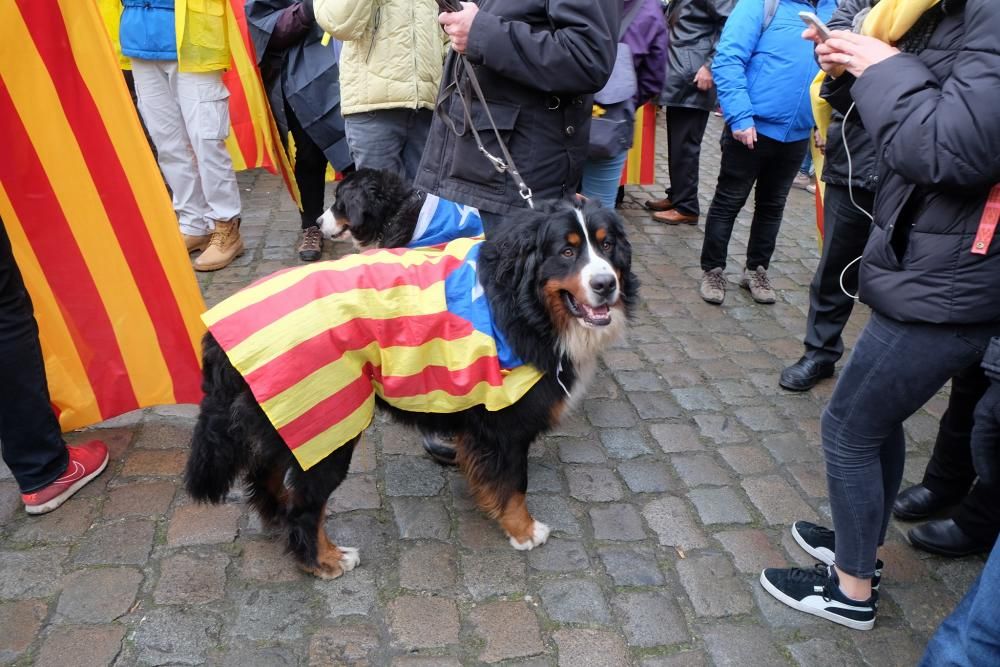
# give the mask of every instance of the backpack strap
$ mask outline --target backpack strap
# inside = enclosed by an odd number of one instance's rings
[[[631,24],[640,10],[642,5],[645,0],[635,0],[634,4],[626,14],[622,18],[619,34],[618,41],[621,42],[628,28]]]
[[[778,8],[780,0],[764,0],[764,14],[762,24],[761,33],[767,30],[767,29],[773,20]]]

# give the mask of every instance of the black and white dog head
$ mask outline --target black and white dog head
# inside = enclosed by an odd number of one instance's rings
[[[400,176],[391,171],[362,168],[345,176],[338,184],[333,205],[319,218],[318,223],[324,236],[331,239],[350,237],[358,251],[381,247],[391,248],[405,246],[411,240],[421,199],[413,188],[406,184]]]

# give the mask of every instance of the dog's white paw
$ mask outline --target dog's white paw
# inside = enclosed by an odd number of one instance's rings
[[[551,530],[546,524],[535,520],[533,524],[532,537],[523,542],[519,542],[512,535],[509,539],[511,545],[517,550],[530,550],[546,542]]]
[[[341,568],[342,566],[344,573],[352,570],[360,564],[360,559],[359,552],[357,548],[339,546],[338,548],[343,555],[340,560]]]

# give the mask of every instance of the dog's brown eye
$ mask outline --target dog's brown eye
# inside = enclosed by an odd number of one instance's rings
[[[575,251],[572,247],[567,247],[561,252],[562,256],[569,258],[571,258],[575,256]]]
[[[606,251],[610,251],[613,247],[613,243],[608,240],[604,240],[601,245],[602,249]]]

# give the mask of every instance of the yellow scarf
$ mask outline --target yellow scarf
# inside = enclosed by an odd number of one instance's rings
[[[882,0],[870,10],[863,23],[861,33],[894,45],[916,22],[927,11],[938,4],[941,0]],[[829,104],[819,96],[821,85],[826,75],[822,70],[817,75],[810,88],[811,100],[815,123],[821,135],[825,138],[830,123],[832,110]],[[818,177],[822,172],[823,157],[811,141],[816,172]],[[819,181],[822,195],[823,181]]]

